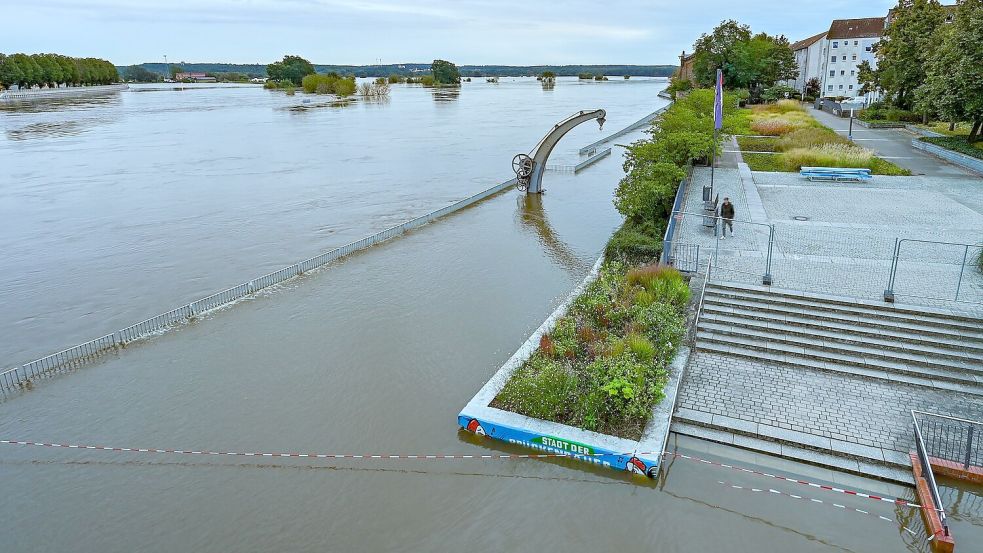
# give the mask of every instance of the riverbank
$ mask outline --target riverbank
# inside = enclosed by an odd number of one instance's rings
[[[0,101],[35,100],[71,98],[99,95],[113,93],[123,91],[129,89],[129,84],[115,84],[113,85],[106,85],[71,87],[30,89],[22,90],[7,90],[0,92]]]

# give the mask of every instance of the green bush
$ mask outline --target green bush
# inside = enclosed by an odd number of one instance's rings
[[[649,261],[661,257],[663,244],[663,236],[665,232],[665,223],[658,224],[653,222],[636,223],[627,219],[608,241],[605,251],[606,259],[612,261],[617,260],[631,262]]]
[[[578,377],[561,363],[545,356],[536,354],[522,367],[517,371],[498,395],[497,400],[507,409],[540,419],[554,420],[564,414],[573,401],[578,385]]]
[[[829,129],[823,128],[809,127],[794,130],[778,138],[776,144],[776,151],[787,151],[799,148],[810,148],[820,146],[826,144],[850,144],[850,141],[846,138]]]
[[[682,337],[685,323],[683,309],[657,292],[651,294],[643,284],[660,291],[664,282],[676,282],[679,273],[669,268],[646,268],[633,274],[629,282],[624,263],[611,262],[604,265],[598,276],[571,305],[567,314],[558,320],[552,332],[540,339],[540,347],[513,375],[493,402],[493,406],[534,417],[633,439],[640,437],[654,405],[662,399],[669,364]]]
[[[983,159],[983,142],[972,144],[968,142],[965,138],[953,137],[922,137],[920,140],[960,153],[974,157],[979,159]]]
[[[302,82],[302,88],[306,93],[327,94],[334,94],[340,96],[348,96],[355,93],[356,89],[356,85],[354,77],[343,77],[335,73],[329,73],[325,74],[313,74],[303,77]]]

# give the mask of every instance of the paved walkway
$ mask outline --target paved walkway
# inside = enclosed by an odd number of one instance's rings
[[[913,303],[983,312],[983,276],[973,263],[982,248],[909,241],[917,240],[976,245],[983,239],[983,179],[975,177],[895,177],[875,176],[871,184],[810,182],[793,173],[754,173],[734,167],[717,167],[714,173],[714,191],[721,198],[730,197],[736,208],[735,235],[720,241],[711,228],[703,227],[700,216],[685,216],[675,238],[676,245],[699,244],[701,268],[709,255],[715,255],[714,279],[760,284],[764,275],[769,245],[769,224],[775,227],[771,271],[774,286],[867,299],[881,299],[889,279],[896,238],[909,240],[902,244],[895,285],[898,303]],[[686,212],[702,213],[701,189],[711,181],[709,168],[695,168],[684,206]]]
[[[809,182],[792,173],[752,173],[734,159],[725,158],[714,174],[714,193],[731,198],[736,208],[735,236],[720,240],[696,215],[683,218],[676,236],[676,244],[699,244],[702,267],[708,255],[715,255],[712,280],[760,284],[765,273],[769,239],[767,224],[775,227],[771,273],[775,287],[880,300],[888,280],[896,237],[978,245],[983,237],[983,181],[914,150],[892,131],[862,130],[884,141],[870,141],[875,152],[913,157],[898,163],[927,176],[897,177],[876,176],[866,184]],[[895,382],[889,382],[704,352],[693,355],[681,386],[678,418],[712,426],[723,441],[741,445],[742,432],[872,459],[904,464],[911,442],[909,409],[917,408],[983,420],[983,404],[977,397]],[[963,266],[964,247],[904,242],[895,287],[899,303],[929,305],[983,315],[983,276],[970,262],[981,248],[969,248],[967,263]],[[685,211],[702,213],[701,189],[711,181],[709,168],[696,168],[685,201]],[[837,466],[813,456],[813,450],[798,448],[791,457]],[[758,440],[756,447],[774,446],[766,451],[787,454],[779,445]],[[960,303],[954,302],[958,282]]]
[[[872,150],[882,157],[900,166],[910,170],[913,174],[940,177],[958,177],[971,176],[971,173],[955,165],[943,161],[911,146],[911,140],[917,136],[904,129],[869,129],[861,126],[854,121],[852,135],[856,144]],[[809,107],[808,112],[823,124],[846,136],[849,131],[849,118],[843,118]]]
[[[912,445],[910,409],[941,412],[954,416],[983,421],[983,404],[978,396],[946,392],[916,386],[745,360],[723,355],[701,352],[691,361],[679,398],[678,408],[714,416],[717,424],[739,429],[760,425],[771,427],[775,432],[755,428],[754,433],[779,437],[784,432],[786,439],[846,453],[851,449],[864,456],[885,455],[885,460],[904,463]]]

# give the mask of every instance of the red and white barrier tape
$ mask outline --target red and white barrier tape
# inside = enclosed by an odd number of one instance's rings
[[[926,508],[922,505],[898,498],[890,498],[844,489],[822,484],[815,483],[781,475],[772,474],[756,470],[705,459],[698,457],[677,453],[666,452],[666,455],[711,465],[735,470],[746,473],[753,474],[796,484],[808,486],[827,491],[835,492],[914,508]]]
[[[0,440],[0,445],[16,445],[71,449],[123,452],[237,457],[332,459],[409,460],[502,460],[525,459],[566,458],[571,457],[572,453],[500,454],[481,454],[477,455],[461,454],[429,454],[407,455],[298,453],[276,452],[243,452],[122,447],[9,440]],[[915,508],[926,508],[921,505],[897,498],[889,498],[802,480],[678,453],[665,452],[665,455],[779,480],[791,483],[883,502]],[[662,455],[657,452],[619,454],[627,456]],[[618,454],[595,454],[577,454],[583,457]]]
[[[575,456],[587,457],[591,456],[620,455],[630,457],[634,455],[662,455],[658,452],[614,454],[602,453],[585,454],[563,453],[552,454],[548,453],[534,454],[483,454],[479,455],[457,454],[435,454],[403,455],[368,454],[287,453],[283,452],[240,452],[151,448],[114,447],[91,445],[50,443],[12,440],[0,440],[0,444],[36,446],[55,448],[110,451],[119,452],[160,453],[215,456],[294,458],[329,459],[356,459],[411,460],[463,459],[490,460],[557,458],[567,458]]]
[[[767,493],[815,503],[827,505],[847,511],[865,515],[895,524],[912,535],[918,537],[917,533],[898,521],[884,516],[871,513],[867,511],[831,502],[827,502],[820,499],[813,498],[809,498],[773,489],[762,489],[731,484],[721,481],[717,483],[736,490],[743,490],[755,493]],[[930,541],[935,537],[930,535],[926,541]]]

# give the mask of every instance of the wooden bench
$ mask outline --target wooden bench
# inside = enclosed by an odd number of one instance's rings
[[[802,167],[800,170],[800,175],[811,180],[850,181],[864,182],[872,179],[872,173],[870,169],[866,168],[844,168],[822,167]]]

